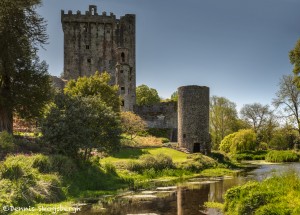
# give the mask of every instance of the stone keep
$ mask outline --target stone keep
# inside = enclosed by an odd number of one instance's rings
[[[190,152],[200,152],[204,154],[210,153],[211,149],[210,145],[209,126],[209,88],[204,86],[197,86],[194,85],[190,86],[183,86],[178,88],[178,141],[179,147],[187,149]]]
[[[96,5],[90,5],[89,10],[82,14],[79,10],[75,15],[69,10],[66,14],[62,9],[61,14],[61,19],[64,36],[64,79],[68,80],[72,79],[76,79],[81,76],[88,76],[92,75],[97,71],[101,72],[106,71],[111,75],[111,84],[115,84],[119,86],[119,93],[122,99],[122,109],[128,111],[132,111],[136,100],[136,89],[135,36],[135,14],[127,14],[119,19],[112,13],[108,16],[105,11],[99,16]]]

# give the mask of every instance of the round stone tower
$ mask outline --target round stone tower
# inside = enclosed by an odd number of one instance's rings
[[[210,143],[209,126],[209,88],[205,86],[200,86],[192,85],[190,86],[183,86],[178,88],[178,141],[179,147],[187,149],[187,151],[192,152],[200,152],[204,154],[210,153],[211,149]]]

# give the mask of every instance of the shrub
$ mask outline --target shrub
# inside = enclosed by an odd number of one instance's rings
[[[131,161],[127,162],[127,166],[126,167],[127,169],[132,171],[143,172],[144,170],[153,168],[156,171],[166,169],[168,168],[171,169],[175,167],[171,157],[168,156],[164,154],[160,154],[154,155],[147,154],[141,156],[139,161]]]
[[[137,137],[136,139],[137,145],[143,147],[141,146],[145,147],[149,146],[150,147],[157,147],[162,146],[162,140],[159,138],[152,136],[148,136],[144,137]]]
[[[280,151],[274,150],[272,151],[271,151],[266,155],[265,160],[269,162],[292,162],[299,161],[299,156],[296,152],[292,151]]]
[[[204,155],[200,154],[192,154],[188,156],[188,160],[179,164],[178,163],[178,168],[194,172],[197,172],[207,168],[214,167],[218,164],[217,163],[214,159]]]
[[[236,133],[231,133],[233,134],[230,134],[224,137],[224,138],[221,142],[220,146],[219,147],[220,150],[226,153],[229,153],[230,152],[230,148],[232,144],[233,140],[236,135]]]
[[[169,143],[171,141],[167,138],[160,138],[163,144],[164,143]]]
[[[241,153],[237,153],[233,155],[232,154],[232,158],[239,161],[242,160],[264,160],[266,155],[269,152],[267,151],[260,150],[258,151],[245,151]]]
[[[9,151],[13,150],[14,146],[14,140],[13,135],[9,134],[7,131],[4,131],[0,132],[0,149],[5,152],[9,152]]]
[[[233,153],[241,152],[249,150],[256,150],[258,147],[257,142],[256,144],[257,138],[257,137],[255,133],[252,129],[242,129],[244,130],[239,130],[239,131],[232,134],[226,136],[222,141],[220,145],[220,150],[225,152],[228,153],[228,152]]]
[[[120,132],[120,126],[119,115],[116,113],[101,100],[97,97],[70,97],[59,95],[56,99],[55,104],[52,108],[42,124],[42,131],[45,142],[52,146],[56,153],[78,158],[77,157],[82,154],[79,152],[84,152],[84,159],[88,159],[93,148],[97,148],[101,151],[111,151],[117,149],[119,146]]]
[[[62,201],[65,197],[59,177],[55,174],[44,174],[38,171],[39,169],[45,172],[50,170],[51,166],[48,157],[40,155],[34,156],[16,155],[18,156],[8,156],[2,163],[0,171],[1,172],[0,187],[0,197],[1,195],[0,205],[7,204],[18,207],[32,205],[36,203],[50,203]],[[4,186],[9,186],[8,188]]]

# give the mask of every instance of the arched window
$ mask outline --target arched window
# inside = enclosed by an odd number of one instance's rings
[[[125,62],[125,55],[123,51],[121,54],[121,61],[124,62]]]

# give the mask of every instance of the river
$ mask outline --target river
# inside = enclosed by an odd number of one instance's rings
[[[261,164],[255,169],[251,171],[238,173],[234,176],[230,176],[207,178],[195,178],[183,183],[168,187],[158,187],[152,190],[143,190],[136,192],[125,193],[116,197],[106,197],[105,201],[101,200],[96,204],[89,207],[83,208],[82,212],[77,214],[92,215],[145,215],[202,215],[206,214],[213,215],[220,215],[221,213],[214,209],[204,209],[204,202],[210,201],[223,202],[223,196],[228,189],[234,186],[243,184],[250,180],[256,180],[260,181],[275,174],[279,174],[290,169],[293,169],[300,172],[300,163],[286,163],[284,164]]]

